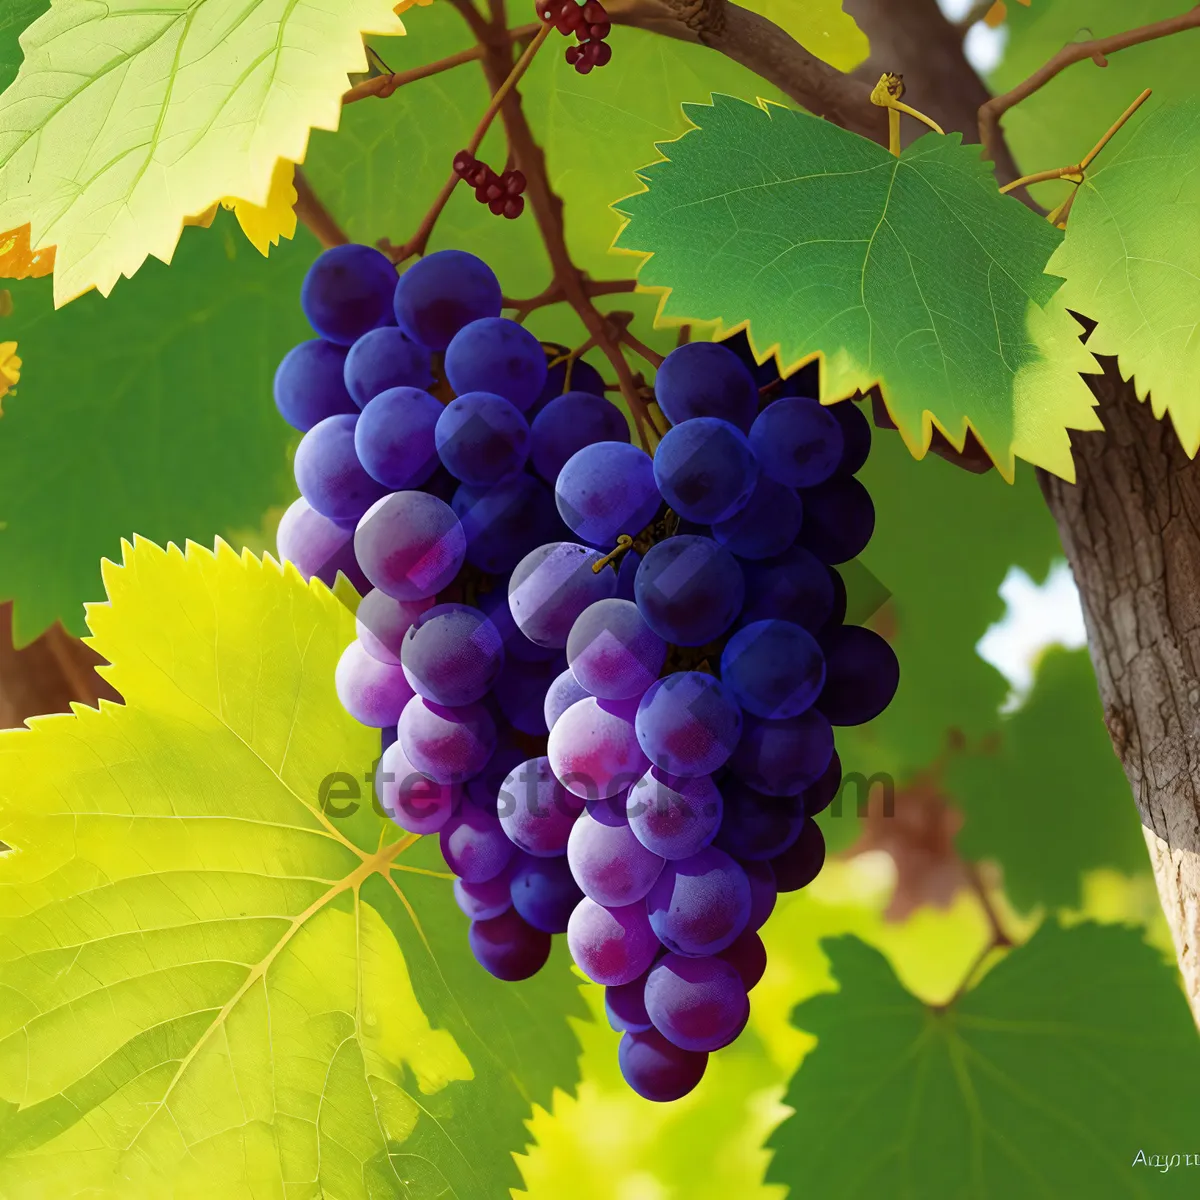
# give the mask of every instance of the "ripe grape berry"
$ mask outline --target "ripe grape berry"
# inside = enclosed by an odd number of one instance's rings
[[[657,404],[671,425],[653,455],[633,443],[630,424],[593,366],[503,317],[500,282],[480,258],[452,249],[425,256],[398,276],[368,247],[340,247],[318,258],[304,284],[303,305],[318,336],[287,353],[275,377],[275,399],[282,417],[304,434],[294,465],[301,494],[278,526],[279,557],[332,587],[340,570],[365,595],[332,683],[350,717],[381,732],[376,792],[390,820],[414,835],[438,835],[475,960],[499,980],[525,980],[547,963],[553,936],[564,935],[578,969],[605,990],[609,1021],[620,1034],[619,1067],[632,1090],[659,1103],[677,1099],[699,1085],[709,1058],[740,1035],[768,960],[759,934],[779,894],[808,886],[823,866],[826,843],[814,818],[836,798],[843,778],[833,728],[871,721],[893,700],[900,666],[885,638],[846,622],[846,588],[836,566],[859,554],[874,529],[874,507],[857,473],[870,455],[871,425],[851,401],[825,406],[752,356],[747,336],[685,344],[664,359],[655,381]],[[607,61],[608,16],[595,0],[544,0],[538,16],[579,39],[567,55],[581,73]],[[518,171],[495,172],[463,150],[453,167],[495,213],[519,213],[525,181]]]
[[[487,205],[492,213],[510,220],[519,217],[523,211],[526,179],[521,170],[509,169],[500,175],[465,149],[457,153],[453,161],[453,168],[456,175],[474,189],[476,200]]]

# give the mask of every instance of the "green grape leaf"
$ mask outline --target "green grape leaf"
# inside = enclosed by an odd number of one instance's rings
[[[997,591],[1011,566],[1019,566],[1035,578],[1042,579],[1061,552],[1057,531],[1031,471],[1021,468],[1011,488],[994,473],[971,475],[933,454],[916,463],[893,431],[875,430],[870,455],[859,476],[872,496],[876,513],[876,530],[860,561],[892,595],[885,607],[871,622],[888,636],[900,662],[900,686],[885,713],[863,726],[836,729],[836,739],[845,770],[867,777],[883,771],[899,782],[943,756],[951,729],[970,745],[997,730],[1008,685],[998,671],[975,652],[976,643],[1006,609]],[[840,846],[852,832],[855,796],[846,796],[840,817],[825,828]]]
[[[219,0],[163,0],[151,8],[139,0],[57,0],[20,38],[25,59],[15,80],[0,97],[0,231],[30,224],[33,250],[57,246],[53,293],[59,306],[94,287],[107,296],[122,275],[131,276],[150,254],[169,263],[185,218],[203,212],[217,199],[230,195],[263,205],[278,158],[302,161],[311,127],[336,128],[348,74],[367,64],[360,33],[402,30],[389,0],[254,0],[232,6]]]
[[[220,213],[211,230],[187,229],[171,267],[155,262],[106,301],[93,294],[54,312],[49,279],[5,282],[13,297],[14,313],[3,320],[3,339],[16,341],[24,364],[19,388],[6,399],[0,442],[0,598],[15,600],[14,641],[20,647],[60,618],[71,632],[83,633],[83,604],[100,593],[99,559],[119,553],[120,538],[136,533],[161,542],[191,538],[210,545],[214,532],[259,526],[267,508],[288,503],[296,493],[285,449],[298,435],[282,421],[271,400],[273,372],[289,346],[312,335],[296,302],[303,274],[320,249],[303,230],[265,261],[238,231],[232,214]]]
[[[960,450],[971,428],[1005,477],[1011,480],[1016,456],[1073,479],[1068,429],[1098,428],[1094,399],[1078,373],[1096,366],[1078,340],[1078,327],[1054,296],[1061,282],[1043,271],[1062,235],[1015,200],[999,195],[988,167],[958,135],[926,134],[894,158],[884,147],[805,113],[713,95],[712,105],[684,105],[696,128],[662,150],[671,156],[640,171],[646,189],[614,206],[628,218],[615,247],[643,257],[638,284],[663,293],[660,316],[669,322],[714,321],[727,330],[745,326],[758,356],[776,351],[787,374],[816,356],[822,360],[822,399],[833,400],[877,384],[912,454],[924,456],[936,424]]]
[[[1123,379],[1132,377],[1140,399],[1148,395],[1156,418],[1169,414],[1182,446],[1193,457],[1200,446],[1200,336],[1200,158],[1200,98],[1151,111],[1089,170],[1070,211],[1065,239],[1047,268],[1067,278],[1060,294],[1065,305],[1099,322],[1087,341],[1093,354],[1117,356]]]
[[[0,857],[0,1189],[11,1200],[57,1195],[370,1196],[489,1198],[520,1182],[511,1155],[525,1143],[530,1100],[547,1103],[554,1086],[574,1086],[578,1046],[566,1019],[583,1013],[577,988],[561,957],[530,982],[503,985],[472,963],[447,872],[431,840],[407,836],[374,812],[360,784],[378,758],[378,736],[343,713],[332,685],[337,656],[354,635],[354,617],[324,586],[220,543],[215,554],[192,544],[186,554],[140,540],[104,572],[110,602],[89,606],[93,647],[113,664],[105,673],[126,703],[33,720],[31,729],[0,734],[0,838],[15,851]]]
[[[49,8],[50,0],[9,0],[0,11],[0,92],[7,88],[16,76],[23,58],[18,39],[24,30],[29,26]]]
[[[1081,875],[1092,868],[1109,867],[1132,874],[1147,870],[1145,847],[1130,789],[1104,725],[1094,674],[1087,652],[1052,648],[1041,658],[1033,691],[1021,708],[1002,720],[997,747],[951,758],[945,780],[967,820],[957,840],[960,851],[972,859],[994,858],[1003,866],[1005,890],[1016,907],[1027,909],[1042,904],[1060,907],[1077,906],[1081,898]]]
[[[1068,67],[1004,115],[1001,123],[1006,140],[1023,172],[1029,173],[1077,164],[1145,87],[1154,88],[1154,103],[1179,101],[1196,94],[1196,64],[1200,59],[1200,28],[1112,52],[1102,69],[1088,59]],[[1007,92],[1040,68],[1068,43],[1112,36],[1136,26],[1178,16],[1188,5],[1177,0],[1139,0],[1135,6],[1124,0],[1036,0],[1031,4],[1008,3],[1005,27],[1008,35],[1002,58],[987,80],[993,93]],[[1031,195],[1048,208],[1058,205],[1072,189],[1069,183],[1057,181],[1033,185]]]
[[[1173,971],[1130,929],[1084,924],[1067,931],[1049,923],[947,1009],[930,1009],[905,990],[882,955],[851,936],[824,943],[841,990],[812,998],[796,1009],[795,1022],[819,1041],[791,1082],[784,1101],[795,1110],[767,1143],[775,1151],[767,1180],[791,1187],[793,1195],[939,1200],[1023,1197],[1087,1197],[1092,1200],[1159,1194],[1194,1196],[1194,1171],[1150,1176],[1147,1154],[1191,1150],[1200,1107],[1194,1076],[1200,1069],[1200,1043]]]

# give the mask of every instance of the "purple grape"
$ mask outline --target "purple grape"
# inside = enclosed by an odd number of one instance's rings
[[[742,627],[731,637],[721,655],[721,677],[745,711],[759,717],[777,719],[796,716],[812,706],[826,681],[826,663],[821,647],[813,636],[801,626],[783,620],[762,620]]]
[[[532,859],[526,858],[516,870],[510,888],[512,903],[517,912],[533,927],[550,934],[563,933],[567,930],[571,914],[583,897],[564,858],[546,859]]]
[[[447,864],[454,873],[470,884],[480,884],[497,877],[508,867],[516,853],[516,848],[506,836],[495,813],[490,813],[475,805],[462,805],[440,832],[439,839],[442,854]]]
[[[507,662],[493,689],[493,698],[503,717],[519,732],[535,737],[545,736],[548,730],[545,720],[545,698],[549,688],[564,666],[566,660],[560,653],[554,660],[536,663]]]
[[[358,244],[345,244],[323,251],[308,270],[301,288],[301,306],[307,319],[316,332],[329,341],[348,346],[372,329],[391,323],[393,297],[398,282],[395,267],[382,253],[371,247]]]
[[[707,1065],[708,1054],[684,1050],[672,1044],[653,1028],[643,1032],[627,1032],[623,1034],[618,1051],[619,1066],[626,1083],[640,1096],[653,1102],[672,1102],[691,1092],[699,1084]]]
[[[504,643],[506,662],[539,663],[562,658],[561,649],[553,646],[541,646],[529,640],[518,629],[509,604],[507,580],[497,580],[490,592],[479,593],[477,604],[487,615],[499,632]]]
[[[547,378],[540,395],[528,412],[536,415],[555,398],[569,392],[584,392],[603,397],[606,391],[603,378],[595,368],[582,358],[572,358],[561,361],[568,352],[565,347],[545,348],[547,360]]]
[[[592,444],[576,452],[562,467],[555,485],[556,504],[562,519],[582,541],[608,549],[612,548],[621,534],[635,536],[651,522],[661,507],[662,500],[655,482],[653,460],[641,449],[621,441],[607,441]]]
[[[659,944],[649,923],[645,904],[639,903],[609,910],[586,896],[576,906],[568,922],[567,941],[574,962],[589,979],[604,986],[616,986],[631,982],[649,969],[658,952]]]
[[[676,672],[654,683],[640,700],[635,724],[638,740],[649,760],[658,768],[673,775],[694,776],[709,775],[725,765],[740,739],[742,728],[742,714],[729,688],[714,676],[699,672]]]
[[[468,938],[472,953],[481,966],[494,976],[505,981],[513,982],[526,979],[537,973],[547,961],[550,953],[552,940],[549,934],[534,928],[511,909],[487,921],[473,921],[469,929]]]
[[[698,417],[715,417],[729,422],[745,433],[750,430],[758,409],[758,390],[753,378],[734,352],[719,343],[707,342],[690,342],[673,350],[659,366],[655,381],[655,392],[658,405],[673,426]]]
[[[540,395],[547,379],[547,363],[541,344],[530,332],[516,322],[497,316],[491,316],[468,323],[456,333],[446,349],[445,371],[448,382],[458,395],[478,391],[493,392],[503,397],[521,411],[528,409]]]
[[[470,704],[482,698],[496,681],[504,664],[503,645],[498,631],[481,610],[462,604],[439,604],[417,617],[404,637],[401,657],[405,674],[415,692],[436,704],[453,707]]]
[[[721,825],[723,813],[723,797],[710,776],[684,778],[671,776],[653,766],[630,790],[626,802],[626,814],[633,833],[646,848],[668,860],[685,859],[697,854],[711,843]]]
[[[717,846],[741,862],[772,860],[790,847],[800,835],[805,819],[802,799],[798,797],[765,796],[735,781],[726,783],[724,817],[715,841]]]
[[[518,867],[519,855],[498,875],[481,883],[470,883],[456,877],[453,887],[455,898],[461,910],[471,920],[487,920],[500,915],[512,906],[511,881]]]
[[[396,323],[408,337],[435,352],[446,350],[451,341],[462,328],[475,320],[499,316],[502,308],[502,292],[496,276],[482,260],[464,251],[442,250],[425,256],[408,267],[394,287],[394,312]]]
[[[345,385],[355,404],[360,408],[385,391],[398,388],[425,389],[434,383],[429,350],[411,340],[396,326],[387,326],[368,331],[353,344],[345,361],[344,372]]]
[[[721,1048],[733,1041],[744,1027],[750,1012],[746,989],[736,969],[719,957],[689,958],[669,954],[653,967],[646,982],[645,999],[647,1011],[656,1029],[669,1041],[684,1050],[710,1052]]]
[[[803,803],[805,812],[810,818],[827,809],[841,789],[842,779],[842,767],[839,755],[835,751],[828,766],[820,778],[806,788],[803,794]]]
[[[396,387],[379,393],[365,405],[354,432],[355,451],[362,466],[372,478],[389,489],[400,490],[418,488],[430,479],[439,465],[434,438],[434,431],[444,407],[427,392],[411,387]]]
[[[429,479],[422,485],[421,490],[449,504],[461,486],[460,482],[445,469],[438,459],[438,463]]]
[[[852,560],[865,549],[873,533],[875,522],[875,510],[869,494],[860,481],[853,477],[839,478],[800,493],[805,513],[798,542],[826,564],[834,565]]]
[[[792,544],[802,528],[803,506],[795,491],[764,476],[760,477],[747,503],[732,517],[713,524],[712,533],[714,539],[732,553],[743,559],[760,560],[783,554]]]
[[[630,442],[630,431],[624,414],[600,394],[583,391],[571,391],[553,399],[538,413],[531,426],[530,460],[540,476],[553,485],[566,462],[576,453],[591,444],[601,442]]]
[[[728,764],[733,772],[755,790],[773,796],[788,796],[800,793],[824,773],[832,757],[834,746],[832,727],[826,717],[814,707],[797,716],[778,720],[768,720],[747,715],[744,720],[742,736]]]
[[[375,587],[399,600],[416,600],[431,597],[450,583],[459,571],[465,558],[466,540],[461,524],[449,506],[434,497],[418,491],[401,491],[383,497],[365,513],[356,530],[354,542],[356,555],[363,571]]]
[[[292,563],[305,581],[316,577],[332,589],[340,570],[360,593],[368,592],[371,586],[359,567],[354,553],[353,532],[317,512],[301,497],[288,508],[280,522],[277,532],[277,551],[280,561]]]
[[[567,852],[568,838],[585,805],[579,798],[566,791],[554,776],[547,758],[539,757],[521,763],[503,780],[497,796],[497,812],[503,829],[511,841],[527,854],[539,858],[562,856]]]
[[[791,546],[776,557],[743,563],[742,568],[745,580],[745,598],[739,622],[744,625],[760,620],[775,619],[790,621],[814,633],[819,632],[832,615],[834,607],[834,585],[830,568],[821,563],[811,552],[799,546]]]
[[[319,338],[303,342],[289,350],[280,363],[274,378],[274,399],[280,414],[288,424],[302,432],[306,432],[327,417],[340,414],[355,414],[357,410],[344,384],[343,369],[347,354],[346,347]]]
[[[717,956],[733,967],[738,974],[746,991],[752,990],[761,979],[767,966],[767,955],[765,947],[757,932],[748,928],[728,947]]]
[[[549,735],[547,753],[556,776],[569,791],[590,801],[607,799],[627,789],[643,775],[650,765],[638,742],[633,723],[634,707],[630,702],[601,701],[590,696],[570,706],[558,719]]]
[[[499,395],[483,391],[471,391],[459,395],[442,410],[435,432],[437,452],[443,464],[456,478],[473,487],[488,487],[520,473],[528,456],[530,431],[526,420],[514,405]]]
[[[437,783],[415,769],[404,753],[401,743],[397,740],[382,754],[376,776],[376,784],[381,806],[399,827],[409,832],[423,835],[437,833],[448,823],[461,802],[461,785]]]
[[[506,735],[501,734],[498,738],[496,747],[483,770],[466,783],[466,797],[468,801],[494,814],[497,810],[498,798],[501,787],[508,775],[528,757],[527,753],[508,739]]]
[[[404,637],[414,622],[433,606],[433,598],[409,601],[399,601],[374,588],[366,594],[358,606],[356,620],[358,639],[369,655],[381,662],[397,666],[401,665],[401,654]]]
[[[777,897],[777,890],[774,872],[769,862],[744,861],[740,863],[747,876],[751,891],[751,911],[746,929],[756,931],[764,925],[773,911]]]
[[[399,719],[399,740],[406,756],[420,772],[441,783],[464,782],[484,769],[495,747],[497,735],[493,721],[486,708],[478,704],[451,708],[433,703],[418,695],[409,701]]]
[[[348,646],[339,659],[335,674],[336,691],[343,708],[358,722],[368,727],[379,728],[398,723],[401,714],[414,695],[401,667],[379,662],[369,654],[357,640]]]
[[[842,626],[821,635],[827,663],[825,686],[816,702],[818,707],[832,723],[841,726],[860,725],[880,715],[893,699],[899,684],[899,663],[889,643],[872,630],[856,626]]]
[[[629,983],[605,989],[606,1012],[610,1026],[617,1032],[641,1033],[653,1028],[646,1010],[644,1000],[644,989],[648,971]]]
[[[781,893],[799,890],[811,883],[818,875],[824,863],[826,850],[824,836],[815,821],[807,819],[799,837],[788,850],[770,862],[776,878],[777,890]]]
[[[760,363],[751,345],[745,327],[720,340],[719,344],[734,352],[753,377],[757,388],[761,389],[780,380],[777,357],[772,353],[765,362]]]
[[[635,583],[636,602],[648,625],[667,642],[679,646],[702,646],[719,637],[730,627],[740,611],[744,596],[744,582],[739,565],[730,553],[710,538],[688,535],[669,538],[652,546],[638,568]]]
[[[589,694],[578,682],[569,669],[559,674],[546,690],[543,709],[544,720],[547,730],[551,729],[564,711],[577,701],[586,698]]]
[[[685,519],[703,524],[711,524],[735,517],[749,503],[759,476],[759,468],[745,434],[729,422],[710,417],[698,417],[677,424],[666,433],[656,450],[653,461],[654,478],[661,494],[673,510]]]
[[[649,850],[638,841],[625,818],[622,803],[619,816],[608,803],[596,803],[581,815],[570,830],[567,846],[567,859],[574,877],[586,896],[608,908],[618,908],[645,899],[665,865],[663,858]]]
[[[840,573],[832,566],[826,566],[834,596],[833,607],[829,618],[821,630],[822,634],[829,629],[843,624],[847,615],[848,597],[845,583]]]
[[[870,422],[857,404],[851,401],[842,401],[827,408],[841,425],[844,445],[843,454],[837,469],[838,476],[852,476],[863,467],[869,454],[872,438]]]
[[[574,622],[567,643],[567,660],[576,679],[588,693],[601,699],[639,699],[657,678],[666,656],[667,644],[648,627],[634,602],[609,597],[590,605]]]
[[[358,520],[385,492],[384,487],[371,477],[362,466],[355,451],[355,429],[358,417],[346,413],[325,418],[306,433],[297,448],[294,461],[295,478],[301,493],[313,509],[332,520],[342,522]]]
[[[668,862],[648,895],[647,909],[651,926],[661,942],[674,953],[689,956],[712,955],[729,946],[748,923],[751,903],[750,885],[743,868],[725,852],[710,846],[688,859]]]
[[[616,596],[621,599],[635,601],[635,586],[636,574],[643,557],[636,551],[628,550],[621,558],[619,563]]]
[[[831,409],[808,397],[788,396],[774,400],[757,416],[750,430],[749,441],[765,475],[788,488],[815,486],[830,478],[841,463],[845,446],[842,425]]]
[[[556,541],[568,533],[557,512],[552,493],[542,482],[526,474],[519,475],[487,488],[476,488],[463,484],[453,493],[452,508],[462,523],[467,545],[467,561],[487,573],[495,576],[509,572],[525,557],[541,545]]]
[[[540,546],[522,559],[513,570],[507,587],[511,613],[518,628],[525,637],[542,647],[565,648],[574,621],[590,604],[614,595],[617,575],[610,569],[592,570],[603,556],[596,550],[571,542],[556,542]]]

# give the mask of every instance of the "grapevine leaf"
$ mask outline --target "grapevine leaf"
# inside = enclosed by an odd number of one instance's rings
[[[1079,905],[1083,872],[1105,866],[1131,874],[1147,870],[1145,848],[1128,782],[1114,753],[1104,724],[1092,666],[1085,650],[1069,651],[1057,648],[1047,652],[1040,663],[1033,691],[1022,707],[1003,720],[997,747],[951,759],[946,778],[967,818],[957,844],[972,859],[993,858],[1003,866],[1006,892],[1016,906],[1027,909],[1039,904],[1063,907]],[[1037,827],[1040,836],[1029,838],[1029,829]]]
[[[347,74],[366,65],[361,33],[402,30],[387,0],[259,0],[232,6],[219,0],[165,0],[151,9],[139,0],[57,0],[20,38],[25,59],[15,80],[0,98],[0,230],[30,224],[34,249],[57,245],[54,297],[59,306],[94,287],[107,296],[121,275],[132,275],[150,254],[169,263],[185,219],[224,195],[264,204],[278,157],[302,162],[311,127],[336,128]]]
[[[7,0],[0,8],[0,92],[7,88],[16,76],[23,57],[19,41],[20,34],[49,8],[51,0]]]
[[[1003,115],[1004,137],[1023,171],[1029,173],[1077,164],[1141,90],[1152,86],[1156,103],[1179,101],[1196,94],[1196,64],[1200,59],[1200,29],[1191,29],[1157,40],[1125,48],[1108,56],[1103,70],[1087,60],[1067,68]],[[1119,34],[1130,28],[1177,16],[1188,6],[1178,0],[1139,0],[1135,6],[1124,0],[1040,0],[1027,7],[1009,5],[1006,24],[1008,35],[1002,59],[987,79],[993,93],[1004,93],[1031,75],[1068,43]],[[1033,185],[1032,195],[1049,209],[1063,200],[1071,190],[1071,184],[1058,181]]]
[[[530,1098],[547,1103],[553,1086],[574,1084],[577,1046],[566,1019],[581,1012],[577,990],[561,959],[524,985],[500,984],[470,961],[462,919],[439,856],[347,796],[377,758],[378,737],[343,714],[333,687],[333,666],[354,633],[353,617],[326,588],[219,542],[216,554],[192,545],[185,554],[140,540],[104,570],[109,603],[89,606],[92,646],[113,664],[105,673],[126,703],[33,720],[31,729],[0,734],[0,838],[15,849],[0,861],[0,1193],[17,1200],[47,1195],[295,1195],[490,1198],[519,1182],[510,1154],[523,1145]]]
[[[1190,456],[1200,448],[1200,245],[1200,227],[1200,98],[1152,111],[1089,171],[1070,212],[1066,238],[1051,259],[1050,269],[1067,278],[1061,293],[1064,304],[1100,323],[1089,337],[1088,348],[1096,354],[1117,356],[1123,378],[1132,377],[1140,399],[1148,395],[1156,418],[1169,414],[1180,441]]]
[[[121,538],[135,532],[162,542],[190,537],[209,544],[215,532],[258,526],[267,508],[288,503],[295,493],[285,449],[296,434],[283,423],[271,400],[271,381],[278,361],[292,344],[312,335],[296,303],[302,277],[319,248],[307,233],[280,247],[265,263],[236,230],[232,216],[222,213],[211,231],[188,230],[170,268],[156,262],[107,300],[92,294],[56,312],[52,309],[50,280],[28,280],[10,285],[15,310],[1,323],[0,336],[18,341],[24,364],[19,394],[8,401],[0,431],[0,597],[15,599],[14,637],[23,646],[60,618],[71,632],[83,633],[83,603],[99,591],[99,559],[118,554]]]
[[[851,936],[824,943],[841,990],[809,999],[796,1010],[795,1021],[819,1042],[792,1080],[784,1101],[795,1110],[767,1143],[775,1151],[767,1180],[790,1186],[796,1196],[895,1196],[897,1200],[1037,1196],[1128,1197],[1154,1193],[1194,1195],[1188,1171],[1146,1179],[1147,1166],[1133,1166],[1138,1152],[1184,1149],[1200,1117],[1200,1095],[1192,1082],[1200,1066],[1200,1044],[1173,971],[1130,929],[1084,924],[1067,931],[1050,923],[991,970],[978,985],[945,1010],[929,1009],[904,989],[882,955]]]
[[[297,198],[294,182],[295,164],[281,157],[276,164],[266,202],[262,206],[234,197],[225,198],[222,203],[228,209],[232,209],[244,233],[259,252],[267,256],[270,246],[278,244],[280,238],[291,239],[295,234],[297,220],[294,208]]]
[[[895,157],[875,143],[807,114],[714,94],[711,105],[684,106],[696,127],[665,149],[672,157],[641,170],[646,189],[615,206],[628,219],[615,248],[647,256],[638,273],[641,286],[664,293],[659,314],[670,321],[716,321],[728,330],[745,325],[759,355],[777,350],[787,373],[814,357],[821,357],[823,398],[832,400],[877,384],[912,454],[925,455],[935,423],[960,450],[970,427],[1005,477],[1011,480],[1016,455],[1072,480],[1069,429],[1099,428],[1092,395],[1078,374],[1096,367],[1078,340],[1078,327],[1054,296],[1061,281],[1043,273],[1046,261],[1062,235],[1015,200],[999,195],[987,164],[956,135],[926,134]]]

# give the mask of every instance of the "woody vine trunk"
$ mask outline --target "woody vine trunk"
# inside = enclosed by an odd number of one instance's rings
[[[1091,381],[1105,431],[1074,436],[1076,484],[1040,472],[1042,489],[1054,517],[1082,599],[1089,644],[1109,732],[1138,805],[1162,906],[1170,926],[1192,1013],[1200,1024],[1200,597],[1200,463],[1186,456],[1169,421],[1157,421],[1110,361],[1104,362],[1105,374]]]

